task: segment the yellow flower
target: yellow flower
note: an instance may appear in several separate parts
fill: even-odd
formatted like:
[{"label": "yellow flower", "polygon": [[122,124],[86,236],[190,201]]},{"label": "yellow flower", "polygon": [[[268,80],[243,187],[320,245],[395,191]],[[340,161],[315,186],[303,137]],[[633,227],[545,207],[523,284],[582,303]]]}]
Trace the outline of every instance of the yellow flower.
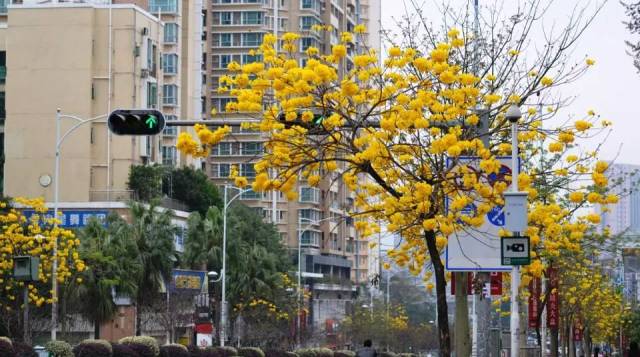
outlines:
[{"label": "yellow flower", "polygon": [[595,116],[596,114],[594,110],[593,109],[589,109],[587,113],[589,116]]},{"label": "yellow flower", "polygon": [[338,59],[345,57],[347,53],[347,50],[345,46],[341,44],[337,44],[339,45],[334,45],[332,48],[332,55]]},{"label": "yellow flower", "polygon": [[341,42],[346,43],[352,43],[353,41],[353,35],[349,32],[342,32],[341,37]]},{"label": "yellow flower", "polygon": [[587,58],[586,61],[586,65],[589,66],[593,66],[595,64],[595,60],[590,58]]},{"label": "yellow flower", "polygon": [[388,52],[390,57],[398,57],[402,55],[402,51],[400,48],[396,47],[391,47]]},{"label": "yellow flower", "polygon": [[583,192],[575,191],[576,192],[571,192],[569,195],[569,200],[574,203],[581,203],[584,199],[584,194]]},{"label": "yellow flower", "polygon": [[509,49],[509,55],[512,56],[516,56],[520,53],[519,51],[515,49],[511,49],[510,51]]},{"label": "yellow flower", "polygon": [[588,122],[583,120],[577,120],[575,123],[575,127],[577,131],[583,132],[591,128],[592,124]]},{"label": "yellow flower", "polygon": [[553,84],[553,79],[549,77],[546,76],[541,79],[541,84],[544,86],[549,86]]},{"label": "yellow flower", "polygon": [[554,143],[550,143],[548,148],[550,152],[554,153],[561,152],[564,150],[564,145],[560,142],[552,142]]},{"label": "yellow flower", "polygon": [[366,33],[366,26],[362,24],[360,24],[355,26],[353,31],[358,34],[362,34]]}]

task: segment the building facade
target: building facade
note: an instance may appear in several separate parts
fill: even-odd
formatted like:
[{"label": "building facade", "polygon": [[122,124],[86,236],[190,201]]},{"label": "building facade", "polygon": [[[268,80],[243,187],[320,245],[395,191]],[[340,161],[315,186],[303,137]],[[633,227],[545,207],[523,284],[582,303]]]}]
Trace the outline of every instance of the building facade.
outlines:
[{"label": "building facade", "polygon": [[[40,4],[35,0],[11,4],[3,17],[6,26],[0,28],[0,49],[11,47],[11,51],[3,53],[12,76],[8,78],[3,92],[11,93],[5,107],[9,117],[1,128],[12,133],[2,145],[5,151],[4,176],[4,194],[11,196],[45,197],[47,201],[53,201],[53,185],[47,184],[54,178],[54,166],[56,110],[83,119],[100,117],[117,108],[156,108],[162,110],[168,120],[200,118],[202,3],[197,1],[160,0],[142,1],[95,0],[80,2],[55,2]],[[157,163],[173,165],[190,164],[175,151],[178,127],[167,127],[162,135],[154,137],[111,136],[103,117],[93,122],[80,126],[66,137],[61,147],[60,201],[79,202],[122,200],[133,198],[127,187],[129,168],[135,164]],[[61,135],[77,123],[72,119],[64,117],[61,121]]]},{"label": "building facade", "polygon": [[[339,43],[341,32],[352,31],[357,24],[365,24],[370,31],[359,42],[349,47],[347,59],[338,72],[343,73],[353,68],[352,56],[359,47],[380,49],[380,0],[213,0],[205,3],[204,31],[205,39],[203,54],[204,65],[202,106],[205,118],[231,125],[233,135],[215,147],[203,166],[210,178],[219,186],[229,183],[228,178],[232,165],[237,165],[240,175],[255,178],[254,162],[263,154],[263,139],[259,133],[243,130],[239,124],[244,121],[257,119],[245,115],[225,113],[226,104],[235,99],[226,94],[217,93],[219,78],[227,73],[227,65],[233,61],[244,64],[262,60],[260,56],[250,53],[260,45],[266,33],[300,32],[300,62],[305,61],[305,50],[310,46],[317,47],[321,53],[330,53],[332,45]],[[282,239],[290,248],[294,257],[300,243],[302,249],[302,274],[307,285],[312,287],[312,325],[321,326],[341,319],[348,310],[357,285],[366,284],[378,271],[371,271],[368,241],[358,236],[348,212],[352,210],[355,196],[342,183],[337,174],[328,174],[317,187],[311,187],[302,181],[298,187],[299,198],[296,202],[289,201],[280,193],[257,193],[250,191],[241,194],[239,199],[276,225]],[[314,31],[313,25],[331,25],[331,31]],[[325,309],[320,306],[332,306]]]},{"label": "building facade", "polygon": [[611,165],[605,173],[612,187],[612,193],[616,194],[619,198],[619,202],[614,205],[608,205],[608,212],[601,212],[602,219],[600,225],[603,230],[607,226],[611,234],[621,234],[636,235],[640,234],[640,165],[620,164],[616,163]]}]

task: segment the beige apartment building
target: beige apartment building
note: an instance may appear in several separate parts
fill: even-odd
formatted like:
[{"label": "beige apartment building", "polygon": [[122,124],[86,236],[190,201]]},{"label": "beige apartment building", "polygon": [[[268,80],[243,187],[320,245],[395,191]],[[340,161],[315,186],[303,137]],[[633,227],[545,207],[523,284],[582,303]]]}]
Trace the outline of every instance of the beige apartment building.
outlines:
[{"label": "beige apartment building", "polygon": [[[239,123],[253,118],[239,114],[224,113],[225,105],[234,99],[225,94],[217,93],[219,77],[227,73],[226,66],[233,61],[243,64],[261,60],[259,55],[252,56],[249,52],[259,46],[265,33],[300,32],[300,64],[305,61],[305,51],[310,45],[319,48],[322,53],[330,53],[332,44],[338,44],[342,31],[352,31],[357,24],[365,24],[369,30],[363,41],[349,47],[346,64],[338,70],[342,73],[353,68],[352,57],[359,46],[380,50],[380,0],[212,0],[206,2],[204,55],[205,71],[203,78],[203,105],[205,117],[232,126],[233,136],[216,146],[204,166],[207,173],[218,186],[229,182],[227,178],[232,165],[237,165],[242,176],[255,177],[253,164],[263,151],[263,140],[259,134],[241,130]],[[310,187],[303,182],[298,186],[299,198],[297,202],[288,202],[282,194],[246,192],[239,197],[242,202],[254,208],[267,220],[275,223],[283,240],[295,254],[300,240],[303,251],[302,269],[305,282],[313,291],[310,323],[322,329],[329,335],[332,325],[347,314],[355,292],[354,284],[367,284],[374,275],[379,273],[378,264],[370,264],[371,256],[368,241],[358,236],[352,220],[347,214],[353,208],[354,196],[336,177],[328,177],[317,187]],[[332,25],[332,31],[318,32],[312,29],[315,24]]]},{"label": "beige apartment building", "polygon": [[[117,108],[158,108],[171,120],[200,118],[201,46],[201,2],[172,0],[122,1],[89,0],[82,2],[51,2],[42,4],[26,0],[11,4],[0,19],[0,49],[5,50],[8,76],[4,90],[7,94],[5,131],[10,134],[5,139],[4,194],[11,196],[44,196],[47,201],[53,201],[53,190],[56,111],[83,119],[100,117]],[[60,202],[87,202],[125,200],[132,197],[126,186],[129,170],[132,164],[157,163],[177,165],[182,163],[175,150],[177,127],[168,127],[163,134],[155,137],[115,136],[108,132],[105,120],[101,119],[80,126],[65,138],[61,148]],[[73,119],[62,118],[61,134],[77,123]]]}]

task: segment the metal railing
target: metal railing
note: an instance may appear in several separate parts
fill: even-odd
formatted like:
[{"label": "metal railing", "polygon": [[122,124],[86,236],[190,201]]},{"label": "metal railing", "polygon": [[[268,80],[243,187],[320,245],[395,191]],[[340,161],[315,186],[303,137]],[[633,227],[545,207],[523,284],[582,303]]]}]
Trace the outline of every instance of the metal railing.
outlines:
[{"label": "metal railing", "polygon": [[89,190],[89,200],[92,202],[124,202],[137,199],[135,193],[133,190]]}]

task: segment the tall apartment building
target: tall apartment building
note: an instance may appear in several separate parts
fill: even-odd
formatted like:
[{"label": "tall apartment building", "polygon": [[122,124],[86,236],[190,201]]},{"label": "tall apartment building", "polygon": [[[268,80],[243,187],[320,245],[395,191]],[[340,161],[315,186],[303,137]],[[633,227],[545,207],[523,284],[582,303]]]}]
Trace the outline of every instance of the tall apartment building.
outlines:
[{"label": "tall apartment building", "polygon": [[[56,109],[86,119],[104,115],[116,108],[160,108],[170,121],[180,118],[193,120],[200,117],[201,45],[201,2],[172,0],[116,0],[58,1],[41,4],[36,0],[14,1],[0,19],[7,25],[0,28],[0,49],[11,49],[4,52],[9,75],[6,82],[7,102],[7,120],[3,129],[9,133],[3,146],[5,150],[4,176],[4,193],[10,196],[44,197],[48,201],[53,201],[53,185],[42,184],[54,177],[55,117]],[[109,201],[131,199],[127,186],[129,167],[133,164],[152,163],[181,164],[174,147],[177,131],[173,126],[157,137],[135,137],[110,135],[103,119],[79,127],[64,140],[61,153],[60,201],[72,202]],[[61,126],[62,134],[76,123],[73,119],[64,118]]]},{"label": "tall apartment building", "polygon": [[640,165],[620,164],[615,163],[611,165],[605,173],[613,187],[613,192],[619,196],[619,201],[617,204],[608,206],[608,212],[601,212],[602,218],[600,225],[603,230],[607,226],[610,230],[611,234],[617,234],[621,233],[637,235],[640,234]]},{"label": "tall apartment building", "polygon": [[[351,31],[359,23],[365,24],[369,30],[362,42],[349,47],[346,65],[338,69],[341,73],[354,67],[351,58],[358,46],[380,49],[380,0],[212,0],[205,3],[205,29],[203,91],[202,105],[205,117],[226,124],[232,124],[233,136],[216,146],[204,164],[205,171],[218,186],[227,182],[231,165],[237,165],[242,176],[255,177],[253,164],[263,152],[263,139],[258,133],[244,131],[239,127],[240,122],[253,119],[245,115],[224,113],[225,105],[234,98],[217,93],[219,77],[227,73],[227,65],[232,61],[244,64],[261,60],[260,55],[251,55],[250,50],[257,48],[266,33],[273,33],[277,24],[277,33],[292,32],[300,33],[300,62],[304,61],[304,52],[310,45],[319,48],[322,53],[330,53],[332,45],[339,43],[341,31]],[[312,320],[315,326],[326,324],[328,332],[332,321],[341,319],[355,290],[347,281],[359,284],[367,283],[375,272],[370,271],[368,241],[358,236],[351,218],[344,218],[353,205],[354,195],[334,176],[325,179],[318,187],[311,187],[302,182],[299,186],[299,201],[289,203],[282,194],[246,192],[239,196],[243,203],[253,207],[269,221],[274,221],[284,241],[293,251],[297,250],[299,238],[303,251],[302,270],[307,282],[312,288]],[[332,25],[332,31],[318,32],[311,29],[315,24]],[[218,114],[211,114],[212,109]]]}]

